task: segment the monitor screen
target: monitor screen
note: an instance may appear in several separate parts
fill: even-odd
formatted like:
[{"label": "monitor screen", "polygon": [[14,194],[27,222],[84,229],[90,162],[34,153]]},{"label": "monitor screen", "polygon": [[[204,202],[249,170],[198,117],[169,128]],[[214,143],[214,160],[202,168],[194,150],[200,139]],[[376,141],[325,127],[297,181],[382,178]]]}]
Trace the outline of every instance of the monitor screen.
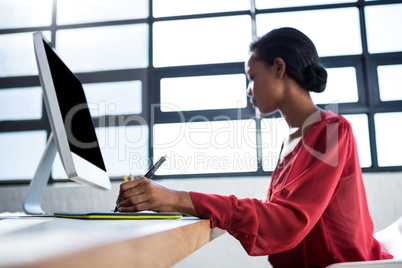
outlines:
[{"label": "monitor screen", "polygon": [[71,151],[105,171],[106,169],[95,132],[93,122],[89,110],[87,102],[81,82],[78,79],[69,69],[57,55],[45,40],[43,40],[47,58],[61,114],[64,124],[69,146]]}]

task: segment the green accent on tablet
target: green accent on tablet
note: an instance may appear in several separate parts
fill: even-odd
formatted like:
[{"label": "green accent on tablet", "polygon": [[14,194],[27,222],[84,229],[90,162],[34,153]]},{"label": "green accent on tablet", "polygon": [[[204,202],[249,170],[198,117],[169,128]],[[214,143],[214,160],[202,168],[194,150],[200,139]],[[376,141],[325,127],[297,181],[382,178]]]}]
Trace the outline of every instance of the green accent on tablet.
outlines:
[{"label": "green accent on tablet", "polygon": [[80,219],[99,220],[136,220],[157,219],[178,219],[182,218],[182,214],[174,212],[57,212],[53,214],[55,217],[64,218]]}]

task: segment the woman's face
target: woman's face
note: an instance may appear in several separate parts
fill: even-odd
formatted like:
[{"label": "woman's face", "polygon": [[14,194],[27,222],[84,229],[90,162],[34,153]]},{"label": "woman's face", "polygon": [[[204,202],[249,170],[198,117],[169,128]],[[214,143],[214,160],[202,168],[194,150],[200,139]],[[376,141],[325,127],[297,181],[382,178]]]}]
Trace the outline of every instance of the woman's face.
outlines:
[{"label": "woman's face", "polygon": [[274,112],[278,110],[281,102],[282,102],[284,93],[284,88],[280,73],[280,66],[274,63],[272,66],[270,66],[259,60],[251,54],[246,64],[246,73],[249,79],[249,86],[246,93],[250,96],[250,100],[254,107],[259,109],[262,114],[269,114]]}]

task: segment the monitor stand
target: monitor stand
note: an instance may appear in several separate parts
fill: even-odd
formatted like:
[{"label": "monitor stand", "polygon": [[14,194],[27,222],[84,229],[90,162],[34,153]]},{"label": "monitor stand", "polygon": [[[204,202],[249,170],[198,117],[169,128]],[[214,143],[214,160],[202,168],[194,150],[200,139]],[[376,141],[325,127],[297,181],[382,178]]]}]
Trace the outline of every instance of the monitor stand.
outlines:
[{"label": "monitor stand", "polygon": [[26,213],[34,215],[40,215],[45,214],[41,207],[41,203],[45,190],[47,186],[50,175],[57,150],[53,133],[51,133],[48,140],[45,150],[42,156],[33,178],[30,184],[28,194],[24,203],[23,208]]}]

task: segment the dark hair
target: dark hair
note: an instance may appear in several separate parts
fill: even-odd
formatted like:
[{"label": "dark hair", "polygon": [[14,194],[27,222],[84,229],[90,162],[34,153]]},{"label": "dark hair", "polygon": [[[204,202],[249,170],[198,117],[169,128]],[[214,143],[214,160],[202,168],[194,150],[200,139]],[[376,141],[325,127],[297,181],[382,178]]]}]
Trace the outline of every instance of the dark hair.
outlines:
[{"label": "dark hair", "polygon": [[301,86],[308,91],[321,92],[325,90],[327,79],[327,73],[324,67],[319,62],[319,58],[315,47],[312,41],[304,34],[298,30],[286,27],[275,29],[269,32],[250,45],[250,51],[254,53],[255,57],[260,60],[271,66],[274,62],[274,59],[278,57],[283,59],[286,64],[286,71],[287,75],[296,81]]}]

